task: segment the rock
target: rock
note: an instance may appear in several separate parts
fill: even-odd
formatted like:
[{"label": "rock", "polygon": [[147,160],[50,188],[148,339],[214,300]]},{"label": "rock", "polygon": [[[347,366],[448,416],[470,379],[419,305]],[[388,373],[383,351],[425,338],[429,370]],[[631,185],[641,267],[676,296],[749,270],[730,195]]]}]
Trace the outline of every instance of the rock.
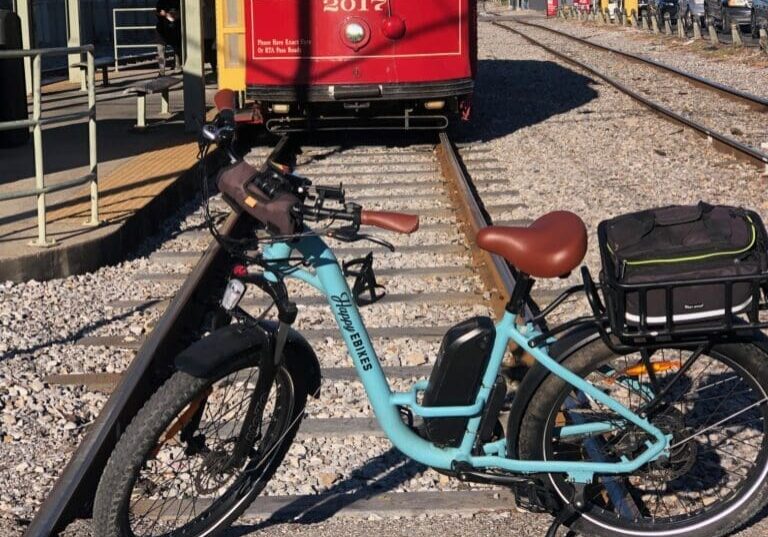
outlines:
[{"label": "rock", "polygon": [[320,472],[318,476],[318,480],[321,486],[327,488],[332,485],[342,477],[341,475],[335,472]]},{"label": "rock", "polygon": [[128,329],[131,334],[135,336],[141,336],[144,332],[144,328],[143,326],[135,325],[131,325]]},{"label": "rock", "polygon": [[428,360],[423,353],[415,352],[410,352],[404,356],[401,360],[402,366],[417,366],[426,364]]},{"label": "rock", "polygon": [[45,386],[40,380],[36,379],[35,378],[30,385],[31,390],[36,393],[38,393],[42,391],[45,387]]}]

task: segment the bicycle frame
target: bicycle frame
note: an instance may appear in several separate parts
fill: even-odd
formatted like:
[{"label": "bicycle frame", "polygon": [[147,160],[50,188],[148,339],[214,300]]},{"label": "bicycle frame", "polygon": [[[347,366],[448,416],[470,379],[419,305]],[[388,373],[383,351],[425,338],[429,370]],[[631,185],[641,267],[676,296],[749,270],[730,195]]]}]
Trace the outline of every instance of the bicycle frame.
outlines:
[{"label": "bicycle frame", "polygon": [[[290,277],[303,281],[316,289],[326,297],[381,428],[396,448],[415,461],[437,469],[452,470],[459,463],[478,469],[496,469],[519,474],[544,473],[565,473],[571,482],[590,483],[595,474],[619,474],[631,472],[666,453],[671,439],[656,427],[560,364],[548,354],[547,346],[530,347],[529,342],[540,334],[532,325],[519,326],[513,313],[506,312],[496,326],[496,337],[490,360],[482,379],[482,385],[473,404],[464,406],[423,407],[417,401],[417,394],[426,388],[426,381],[417,382],[409,392],[392,392],[361,317],[359,310],[334,253],[319,236],[309,235],[291,244],[280,242],[264,247],[263,256],[266,265],[265,276],[273,280]],[[534,358],[551,372],[584,393],[588,397],[603,404],[654,438],[653,442],[647,441],[645,450],[633,459],[622,456],[620,462],[580,462],[513,459],[507,456],[507,448],[505,439],[483,444],[481,456],[476,454],[475,444],[482,413],[510,340],[528,351]],[[459,447],[440,447],[421,437],[403,422],[398,406],[408,406],[414,414],[425,418],[442,417],[467,417],[468,425]],[[561,437],[598,434],[616,429],[615,422],[591,422],[560,427],[557,433]],[[314,272],[289,266],[288,259],[293,250],[300,252]]]}]

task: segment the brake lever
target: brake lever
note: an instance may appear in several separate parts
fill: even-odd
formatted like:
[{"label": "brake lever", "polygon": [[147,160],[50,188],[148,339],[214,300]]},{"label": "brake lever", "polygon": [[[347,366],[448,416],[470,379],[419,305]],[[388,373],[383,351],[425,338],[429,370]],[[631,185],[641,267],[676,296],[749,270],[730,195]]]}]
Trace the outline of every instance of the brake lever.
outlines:
[{"label": "brake lever", "polygon": [[371,235],[362,234],[358,236],[362,239],[384,247],[390,250],[390,252],[395,252],[395,246],[387,241]]},{"label": "brake lever", "polygon": [[356,242],[364,240],[377,244],[386,248],[391,252],[395,252],[395,246],[387,241],[384,240],[377,237],[365,234],[360,234],[358,229],[354,226],[347,226],[328,231],[326,236],[345,242]]}]

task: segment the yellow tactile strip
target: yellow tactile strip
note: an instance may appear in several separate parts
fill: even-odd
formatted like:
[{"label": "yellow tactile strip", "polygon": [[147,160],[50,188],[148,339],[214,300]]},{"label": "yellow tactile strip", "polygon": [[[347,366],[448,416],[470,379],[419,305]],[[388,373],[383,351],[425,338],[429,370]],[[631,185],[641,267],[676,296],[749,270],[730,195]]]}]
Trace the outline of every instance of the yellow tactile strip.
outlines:
[{"label": "yellow tactile strip", "polygon": [[[189,142],[174,146],[146,152],[119,166],[108,174],[99,178],[99,205],[100,219],[108,223],[113,223],[128,217],[146,205],[195,163],[198,150],[197,142]],[[74,202],[48,212],[48,221],[59,221],[71,218],[82,220],[87,219],[90,214],[90,199],[81,197]]]}]

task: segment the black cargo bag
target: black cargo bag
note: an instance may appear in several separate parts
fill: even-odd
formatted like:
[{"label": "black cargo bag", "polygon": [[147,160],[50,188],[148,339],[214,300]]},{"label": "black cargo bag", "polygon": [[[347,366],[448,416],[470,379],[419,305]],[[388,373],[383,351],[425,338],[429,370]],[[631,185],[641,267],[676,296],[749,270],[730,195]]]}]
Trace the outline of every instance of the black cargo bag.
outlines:
[{"label": "black cargo bag", "polygon": [[755,312],[767,275],[766,230],[759,216],[752,211],[736,207],[711,205],[701,202],[693,206],[676,205],[624,215],[599,223],[598,236],[602,261],[601,281],[613,331],[620,334],[628,327],[654,328],[664,325],[670,329],[675,325],[718,321],[726,318],[726,305],[729,301],[732,313]]}]

